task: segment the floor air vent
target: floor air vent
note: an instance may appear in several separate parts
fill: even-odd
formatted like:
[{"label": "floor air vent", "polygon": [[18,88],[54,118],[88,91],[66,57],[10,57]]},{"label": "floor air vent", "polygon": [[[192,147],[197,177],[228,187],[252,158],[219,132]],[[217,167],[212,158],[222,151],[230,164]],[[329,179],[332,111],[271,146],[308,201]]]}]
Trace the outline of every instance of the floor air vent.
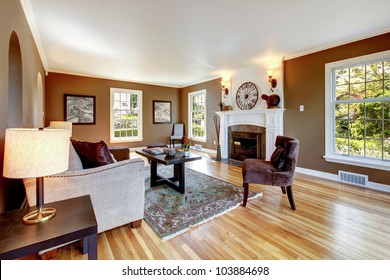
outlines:
[{"label": "floor air vent", "polygon": [[359,174],[348,172],[342,171],[338,171],[338,179],[339,181],[355,185],[362,186],[367,186],[368,182],[368,176],[366,175]]}]

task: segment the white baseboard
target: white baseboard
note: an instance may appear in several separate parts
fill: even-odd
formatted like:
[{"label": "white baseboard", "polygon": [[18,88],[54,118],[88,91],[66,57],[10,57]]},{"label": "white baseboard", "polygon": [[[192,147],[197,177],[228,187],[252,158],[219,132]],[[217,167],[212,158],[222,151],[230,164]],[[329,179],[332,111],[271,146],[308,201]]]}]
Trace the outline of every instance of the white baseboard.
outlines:
[{"label": "white baseboard", "polygon": [[204,152],[212,155],[216,155],[217,151],[216,153],[216,150],[215,150],[204,148],[202,146],[201,151],[202,152]]},{"label": "white baseboard", "polygon": [[[321,178],[339,182],[338,178],[339,177],[335,174],[328,173],[309,169],[298,167],[296,167],[296,172],[299,173],[313,176]],[[367,188],[373,189],[381,191],[390,193],[390,185],[387,185],[368,181]],[[344,182],[340,182],[341,183],[347,184]]]}]

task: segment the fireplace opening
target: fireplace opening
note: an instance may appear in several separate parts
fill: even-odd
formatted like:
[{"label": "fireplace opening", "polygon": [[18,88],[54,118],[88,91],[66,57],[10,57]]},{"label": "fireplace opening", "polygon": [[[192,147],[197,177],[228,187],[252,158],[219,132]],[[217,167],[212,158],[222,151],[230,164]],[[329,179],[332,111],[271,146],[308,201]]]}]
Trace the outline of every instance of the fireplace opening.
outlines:
[{"label": "fireplace opening", "polygon": [[265,145],[264,141],[265,137],[265,128],[251,125],[236,125],[229,128],[229,157],[231,161],[237,161],[242,162],[245,158],[264,159],[265,157],[265,151],[264,153]]}]

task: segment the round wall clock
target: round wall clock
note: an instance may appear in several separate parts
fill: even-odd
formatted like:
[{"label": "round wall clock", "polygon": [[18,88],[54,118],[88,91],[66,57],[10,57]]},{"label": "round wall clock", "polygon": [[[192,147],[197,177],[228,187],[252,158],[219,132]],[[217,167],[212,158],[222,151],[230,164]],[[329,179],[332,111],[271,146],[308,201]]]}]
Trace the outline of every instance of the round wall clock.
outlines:
[{"label": "round wall clock", "polygon": [[256,85],[251,82],[246,82],[241,85],[237,91],[236,96],[236,102],[239,108],[243,110],[249,110],[253,108],[256,104],[258,99],[258,91]]}]

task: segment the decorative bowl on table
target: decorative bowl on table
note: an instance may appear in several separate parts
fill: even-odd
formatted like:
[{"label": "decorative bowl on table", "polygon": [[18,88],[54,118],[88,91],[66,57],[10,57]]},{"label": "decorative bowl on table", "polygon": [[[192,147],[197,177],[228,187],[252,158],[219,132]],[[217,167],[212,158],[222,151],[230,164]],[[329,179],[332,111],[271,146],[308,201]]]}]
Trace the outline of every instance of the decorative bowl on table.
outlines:
[{"label": "decorative bowl on table", "polygon": [[177,152],[177,149],[175,148],[164,148],[163,151],[167,157],[174,157]]}]

